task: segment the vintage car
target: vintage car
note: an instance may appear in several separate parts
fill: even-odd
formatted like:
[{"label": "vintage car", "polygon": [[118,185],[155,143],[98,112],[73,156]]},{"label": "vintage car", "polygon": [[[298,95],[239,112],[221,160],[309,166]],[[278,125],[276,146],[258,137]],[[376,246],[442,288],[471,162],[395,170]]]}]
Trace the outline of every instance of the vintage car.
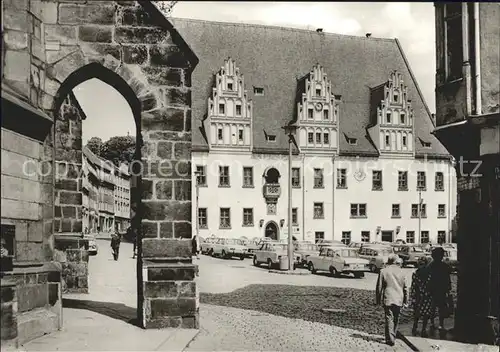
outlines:
[{"label": "vintage car", "polygon": [[347,247],[343,242],[335,240],[321,240],[317,242],[316,245],[321,248],[322,247],[329,247],[333,246],[338,247]]},{"label": "vintage car", "polygon": [[[263,263],[266,263],[269,269],[271,269],[279,265],[280,257],[288,255],[288,245],[273,241],[269,241],[264,243],[260,249],[254,252],[253,261],[253,266],[259,266]],[[294,253],[295,257],[294,266],[295,268],[300,262],[301,256]]]},{"label": "vintage car", "polygon": [[274,240],[268,237],[263,237],[265,238],[256,238],[252,240],[248,245],[247,243],[247,249],[248,255],[253,257],[253,253],[257,250],[261,249],[264,243],[271,242],[275,242]]},{"label": "vintage car", "polygon": [[406,244],[407,245],[393,247],[395,253],[401,258],[402,262],[402,267],[405,267],[409,265],[416,266],[420,258],[426,256],[426,253],[422,247],[418,245]]},{"label": "vintage car", "polygon": [[357,250],[352,248],[332,247],[322,247],[319,254],[308,256],[308,267],[311,272],[315,273],[318,271],[328,271],[332,276],[337,277],[343,274],[352,274],[357,278],[364,277],[364,272],[369,271],[369,261],[360,257]]},{"label": "vintage car", "polygon": [[447,263],[450,267],[451,267],[452,271],[458,271],[458,258],[457,254],[458,252],[456,248],[443,247],[445,251],[443,262]]},{"label": "vintage car", "polygon": [[96,240],[94,239],[90,239],[89,241],[89,245],[88,254],[91,255],[97,255],[98,253],[98,245]]},{"label": "vintage car", "polygon": [[213,251],[213,245],[217,242],[219,238],[215,237],[207,237],[200,245],[200,251],[202,254],[206,254],[211,255]]},{"label": "vintage car", "polygon": [[351,248],[359,249],[366,243],[362,242],[352,242],[350,243],[349,243],[348,247]]},{"label": "vintage car", "polygon": [[372,245],[367,245],[362,247],[358,252],[359,256],[364,259],[367,259],[369,262],[368,266],[371,272],[377,272],[381,269],[386,266],[387,261],[390,254],[394,253],[393,249],[389,246],[383,245],[370,244]]},{"label": "vintage car", "polygon": [[308,242],[298,242],[297,244],[296,242],[294,249],[295,249],[295,253],[301,257],[300,262],[303,265],[307,265],[307,260],[308,256],[313,255],[317,255],[319,252],[319,247],[315,244]]},{"label": "vintage car", "polygon": [[247,248],[240,239],[220,238],[212,246],[212,256],[218,256],[222,258],[227,259],[234,257],[238,257],[241,261],[246,257],[247,253]]}]

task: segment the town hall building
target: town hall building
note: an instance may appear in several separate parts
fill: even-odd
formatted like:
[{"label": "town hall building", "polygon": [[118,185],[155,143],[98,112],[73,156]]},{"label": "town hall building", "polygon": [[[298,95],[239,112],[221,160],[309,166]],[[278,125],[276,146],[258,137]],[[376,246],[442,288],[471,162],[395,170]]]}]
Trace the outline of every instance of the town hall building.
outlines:
[{"label": "town hall building", "polygon": [[300,240],[316,241],[322,239],[350,242],[402,240],[413,243],[450,241],[452,220],[455,214],[456,184],[452,158],[431,132],[434,128],[433,116],[426,104],[398,40],[351,36],[287,28],[181,19],[171,19],[201,60],[192,75],[192,119],[193,219],[197,219],[196,231],[202,237],[212,236],[238,238],[271,237],[277,239],[288,239],[288,137],[282,126],[295,125],[295,139],[300,150],[294,147],[292,165],[292,235]]}]

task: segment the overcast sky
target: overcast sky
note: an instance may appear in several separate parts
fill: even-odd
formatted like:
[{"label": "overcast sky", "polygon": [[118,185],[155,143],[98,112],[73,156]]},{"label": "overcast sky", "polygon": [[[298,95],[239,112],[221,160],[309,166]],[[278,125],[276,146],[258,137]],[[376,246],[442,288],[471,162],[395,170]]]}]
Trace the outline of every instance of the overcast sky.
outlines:
[{"label": "overcast sky", "polygon": [[[273,25],[314,30],[321,27],[326,32],[363,36],[371,32],[373,37],[390,38],[398,38],[404,50],[431,112],[435,112],[434,86],[435,82],[435,60],[434,7],[432,2],[412,3],[394,3],[374,2],[368,3],[328,2],[203,2],[179,1],[174,8],[171,16],[225,22],[238,22]],[[75,94],[88,117],[84,124],[84,144],[91,136],[98,136],[105,140],[117,135],[135,134],[135,126],[130,109],[121,95],[105,84],[96,80],[86,81],[75,89]]]}]

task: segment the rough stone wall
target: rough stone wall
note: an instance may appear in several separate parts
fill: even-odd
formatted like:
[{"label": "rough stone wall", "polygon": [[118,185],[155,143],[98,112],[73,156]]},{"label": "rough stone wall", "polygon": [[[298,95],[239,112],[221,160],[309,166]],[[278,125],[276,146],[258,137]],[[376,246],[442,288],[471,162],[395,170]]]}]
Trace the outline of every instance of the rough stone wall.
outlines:
[{"label": "rough stone wall", "polygon": [[[131,209],[136,214],[133,223],[144,239],[139,245],[139,315],[145,327],[198,327],[198,301],[193,277],[195,268],[191,261],[191,191],[191,109],[190,74],[197,60],[164,18],[145,2],[123,1],[19,1],[9,0],[5,3],[13,9],[30,4],[43,22],[41,40],[42,46],[37,48],[37,59],[23,52],[14,54],[12,47],[6,51],[6,65],[22,58],[27,65],[12,72],[10,66],[7,71],[9,79],[18,79],[18,85],[30,94],[31,75],[22,75],[35,61],[40,65],[33,69],[39,79],[36,99],[31,98],[34,104],[56,116],[55,133],[57,173],[69,176],[56,179],[56,209],[54,231],[81,232],[81,183],[73,175],[76,169],[66,173],[62,162],[70,158],[63,153],[73,153],[73,162],[80,151],[77,147],[81,136],[81,127],[71,108],[67,109],[64,100],[73,87],[90,78],[98,78],[115,87],[131,103],[139,129],[138,142],[143,142],[142,153],[143,168],[142,177],[137,179],[137,186],[142,187],[132,191]],[[65,281],[68,286],[71,277],[84,277],[83,270],[74,274],[65,270]],[[142,277],[142,266],[149,275]],[[66,258],[71,257],[65,249]],[[8,23],[14,27],[14,20]]]},{"label": "rough stone wall", "polygon": [[15,343],[11,343],[16,340],[17,334],[17,321],[16,317],[17,313],[17,307],[16,286],[15,282],[8,280],[4,280],[2,277],[0,291],[1,289],[1,324],[0,329],[1,333],[2,349],[6,347],[5,342],[11,342],[9,345],[14,345]]},{"label": "rough stone wall", "polygon": [[88,253],[88,240],[82,238],[78,235],[70,234],[60,234],[55,236],[55,253],[54,260],[61,263],[62,267],[61,287],[62,293],[89,293],[88,282],[88,278],[89,274],[88,269],[88,262],[89,258]]}]

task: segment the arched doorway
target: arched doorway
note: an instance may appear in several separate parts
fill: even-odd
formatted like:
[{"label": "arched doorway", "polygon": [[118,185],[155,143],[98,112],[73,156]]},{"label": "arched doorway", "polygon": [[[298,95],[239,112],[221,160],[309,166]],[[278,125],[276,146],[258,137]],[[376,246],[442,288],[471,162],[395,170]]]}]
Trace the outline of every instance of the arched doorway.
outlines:
[{"label": "arched doorway", "polygon": [[268,222],[265,228],[265,237],[268,237],[274,240],[278,240],[279,236],[279,230],[277,224],[273,221],[269,221],[271,222]]}]

